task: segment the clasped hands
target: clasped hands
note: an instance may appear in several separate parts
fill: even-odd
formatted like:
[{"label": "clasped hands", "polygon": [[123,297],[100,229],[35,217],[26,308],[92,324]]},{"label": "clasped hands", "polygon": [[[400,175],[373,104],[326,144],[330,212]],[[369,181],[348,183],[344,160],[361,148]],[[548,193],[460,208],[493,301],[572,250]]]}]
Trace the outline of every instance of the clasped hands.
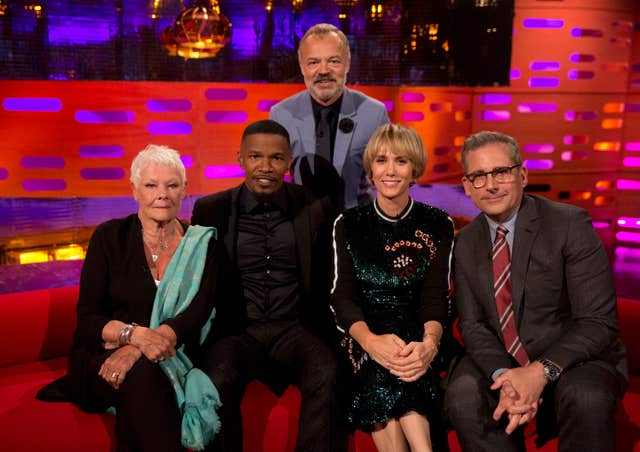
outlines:
[{"label": "clasped hands", "polygon": [[547,382],[542,365],[535,361],[526,366],[509,369],[496,378],[491,387],[492,390],[499,390],[499,401],[492,418],[497,421],[506,413],[509,422],[504,432],[510,434],[518,427],[530,421],[536,416],[539,405],[542,401],[541,395]]},{"label": "clasped hands", "polygon": [[[144,355],[148,360],[156,363],[175,355],[176,334],[168,325],[162,325],[157,328],[153,329],[140,326],[136,326],[131,335],[129,344],[123,346],[114,351],[104,362],[99,371],[99,375],[109,384],[117,390],[124,380],[126,375],[136,362]],[[117,341],[105,341],[105,349],[113,349],[117,347]],[[114,330],[120,327],[113,324]],[[121,321],[117,323],[124,325]]]},{"label": "clasped hands", "polygon": [[365,351],[379,364],[389,370],[391,374],[396,376],[401,380],[407,382],[415,381],[425,374],[431,363],[437,353],[437,346],[430,337],[421,342],[413,342],[407,343],[396,335],[392,334],[375,335],[374,333],[369,339],[364,347]]}]

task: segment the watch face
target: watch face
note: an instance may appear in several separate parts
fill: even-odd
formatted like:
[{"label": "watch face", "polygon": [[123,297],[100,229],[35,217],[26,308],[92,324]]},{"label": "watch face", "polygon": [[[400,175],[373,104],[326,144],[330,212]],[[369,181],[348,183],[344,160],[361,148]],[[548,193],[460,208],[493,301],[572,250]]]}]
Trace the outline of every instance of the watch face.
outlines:
[{"label": "watch face", "polygon": [[553,382],[559,378],[560,374],[560,369],[548,360],[544,359],[540,361],[544,368],[545,375],[548,381]]}]

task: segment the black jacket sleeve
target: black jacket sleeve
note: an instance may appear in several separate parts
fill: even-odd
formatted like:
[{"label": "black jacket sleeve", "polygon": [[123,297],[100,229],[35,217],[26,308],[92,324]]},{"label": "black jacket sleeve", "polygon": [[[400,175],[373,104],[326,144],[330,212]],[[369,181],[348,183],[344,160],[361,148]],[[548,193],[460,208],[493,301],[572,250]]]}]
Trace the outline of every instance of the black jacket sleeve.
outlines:
[{"label": "black jacket sleeve", "polygon": [[346,248],[344,225],[343,217],[339,216],[334,223],[333,234],[333,282],[331,296],[331,306],[337,321],[338,328],[348,333],[351,326],[358,321],[364,321],[364,315],[357,301],[358,293],[358,284],[352,259]]}]

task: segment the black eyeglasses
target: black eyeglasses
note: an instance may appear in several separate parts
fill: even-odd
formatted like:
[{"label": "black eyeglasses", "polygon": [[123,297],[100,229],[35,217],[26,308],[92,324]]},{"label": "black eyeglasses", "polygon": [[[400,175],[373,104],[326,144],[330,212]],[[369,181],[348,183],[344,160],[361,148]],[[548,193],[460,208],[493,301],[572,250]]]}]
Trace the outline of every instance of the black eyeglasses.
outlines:
[{"label": "black eyeglasses", "polygon": [[471,183],[474,188],[478,189],[484,187],[487,182],[487,176],[490,174],[497,183],[506,183],[513,182],[516,178],[513,170],[523,165],[521,164],[516,164],[509,167],[497,167],[488,172],[478,172],[464,175],[467,180]]}]

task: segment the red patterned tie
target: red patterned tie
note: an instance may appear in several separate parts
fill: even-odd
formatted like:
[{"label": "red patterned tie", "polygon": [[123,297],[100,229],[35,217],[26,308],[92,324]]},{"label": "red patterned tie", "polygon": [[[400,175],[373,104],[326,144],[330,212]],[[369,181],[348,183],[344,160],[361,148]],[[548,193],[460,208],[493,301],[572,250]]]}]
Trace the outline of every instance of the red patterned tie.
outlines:
[{"label": "red patterned tie", "polygon": [[492,252],[493,258],[494,289],[498,314],[504,342],[508,352],[523,366],[528,363],[528,356],[521,343],[517,333],[513,309],[510,279],[511,273],[511,267],[509,247],[506,240],[506,234],[508,231],[502,226],[498,226]]}]

